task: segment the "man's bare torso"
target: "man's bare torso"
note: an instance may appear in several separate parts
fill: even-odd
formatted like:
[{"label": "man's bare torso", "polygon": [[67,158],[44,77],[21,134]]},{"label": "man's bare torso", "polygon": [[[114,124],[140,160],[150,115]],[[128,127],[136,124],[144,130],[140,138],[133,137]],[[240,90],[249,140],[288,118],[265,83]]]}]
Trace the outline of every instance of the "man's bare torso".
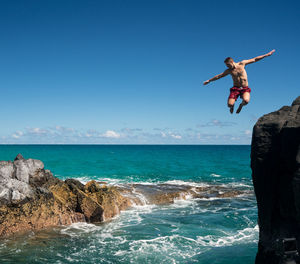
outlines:
[{"label": "man's bare torso", "polygon": [[246,72],[245,68],[245,64],[241,62],[237,62],[236,64],[235,62],[235,68],[231,69],[228,69],[230,74],[232,77],[233,81],[233,85],[236,87],[244,87],[248,86],[247,72]]}]

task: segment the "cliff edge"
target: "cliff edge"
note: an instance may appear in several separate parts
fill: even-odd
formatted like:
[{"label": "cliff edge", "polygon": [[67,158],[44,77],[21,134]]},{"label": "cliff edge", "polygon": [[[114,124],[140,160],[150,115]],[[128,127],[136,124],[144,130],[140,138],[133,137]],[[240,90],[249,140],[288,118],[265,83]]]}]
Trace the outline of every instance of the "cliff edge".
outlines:
[{"label": "cliff edge", "polygon": [[267,114],[261,117],[254,126],[253,131],[251,150],[251,165],[254,188],[257,200],[258,212],[259,236],[258,252],[256,258],[256,264],[267,264],[286,263],[284,259],[295,259],[298,264],[297,249],[299,253],[300,239],[300,96],[294,100],[291,106],[285,106],[277,111]]}]

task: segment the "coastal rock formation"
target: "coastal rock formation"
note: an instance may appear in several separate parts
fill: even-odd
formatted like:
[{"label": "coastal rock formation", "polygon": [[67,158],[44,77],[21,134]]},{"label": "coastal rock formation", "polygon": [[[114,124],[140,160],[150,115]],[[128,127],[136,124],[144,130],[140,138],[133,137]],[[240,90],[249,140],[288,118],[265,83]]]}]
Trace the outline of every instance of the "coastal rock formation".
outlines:
[{"label": "coastal rock formation", "polygon": [[130,199],[125,197],[120,194],[116,187],[109,187],[101,185],[94,181],[89,182],[85,185],[74,179],[70,179],[62,181],[54,177],[52,173],[48,170],[44,170],[44,165],[40,160],[29,159],[25,160],[19,153],[14,162],[0,161],[0,237],[9,235],[19,231],[38,230],[46,227],[62,225],[68,225],[75,222],[101,222],[109,219],[120,213],[120,210],[126,209],[131,203]]},{"label": "coastal rock formation", "polygon": [[253,183],[258,205],[259,240],[258,251],[256,259],[256,264],[267,264],[286,263],[281,261],[286,257],[284,251],[289,247],[295,247],[295,243],[288,244],[284,242],[284,238],[296,238],[298,243],[298,248],[300,245],[300,96],[289,106],[284,106],[279,110],[263,116],[258,120],[254,127],[253,131],[251,151],[251,163]]},{"label": "coastal rock formation", "polygon": [[185,200],[191,198],[198,198],[202,199],[235,197],[237,196],[246,194],[246,191],[236,190],[227,187],[216,185],[209,185],[201,187],[184,184],[170,184],[161,183],[153,185],[137,184],[130,184],[126,186],[122,186],[120,192],[125,195],[124,190],[127,190],[127,194],[131,194],[129,197],[133,200],[138,194],[142,195],[141,199],[143,199],[143,204],[154,204],[159,205],[170,204],[177,200]]},{"label": "coastal rock formation", "polygon": [[201,187],[185,184],[159,183],[161,184],[120,184],[116,186],[106,184],[105,182],[97,182],[93,180],[84,184],[75,179],[68,179],[63,181],[55,177],[49,170],[45,170],[43,162],[32,159],[25,159],[19,154],[13,162],[9,161],[0,161],[0,238],[18,232],[33,230],[39,230],[48,227],[67,225],[77,222],[99,223],[111,219],[120,213],[121,211],[133,206],[141,206],[151,204],[155,204],[160,205],[173,203],[177,200],[193,198],[207,199],[224,198],[228,198],[246,194],[245,191],[234,189],[230,187],[214,185],[205,185]]},{"label": "coastal rock formation", "polygon": [[44,165],[41,161],[32,159],[24,159],[20,153],[13,162],[9,161],[0,161],[0,205],[5,204],[13,203],[17,202],[26,198],[32,198],[34,195],[34,191],[30,185],[36,186],[40,186],[51,178],[54,178],[50,171],[44,169]]}]

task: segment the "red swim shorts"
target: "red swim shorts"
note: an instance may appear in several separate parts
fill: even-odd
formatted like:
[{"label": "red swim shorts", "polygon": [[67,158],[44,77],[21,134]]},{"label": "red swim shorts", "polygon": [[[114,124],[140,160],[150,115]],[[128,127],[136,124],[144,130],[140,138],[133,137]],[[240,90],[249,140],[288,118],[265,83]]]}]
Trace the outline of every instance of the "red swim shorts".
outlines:
[{"label": "red swim shorts", "polygon": [[238,97],[240,96],[242,99],[242,95],[246,92],[249,92],[250,94],[251,90],[248,86],[245,87],[234,87],[230,88],[230,93],[229,98],[231,98],[237,100]]}]

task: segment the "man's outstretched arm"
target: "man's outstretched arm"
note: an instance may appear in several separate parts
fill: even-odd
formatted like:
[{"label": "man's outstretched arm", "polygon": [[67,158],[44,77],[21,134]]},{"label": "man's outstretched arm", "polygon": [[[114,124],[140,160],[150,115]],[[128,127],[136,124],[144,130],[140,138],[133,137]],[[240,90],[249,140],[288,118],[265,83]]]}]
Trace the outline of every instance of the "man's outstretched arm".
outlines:
[{"label": "man's outstretched arm", "polygon": [[245,65],[253,63],[258,61],[264,58],[272,55],[275,51],[276,50],[273,50],[268,53],[260,56],[258,56],[256,57],[248,60],[244,60],[240,62],[244,64],[245,64]]},{"label": "man's outstretched arm", "polygon": [[219,74],[208,80],[203,83],[205,85],[213,81],[217,80],[226,76],[231,72],[229,70],[225,70],[223,73]]}]

